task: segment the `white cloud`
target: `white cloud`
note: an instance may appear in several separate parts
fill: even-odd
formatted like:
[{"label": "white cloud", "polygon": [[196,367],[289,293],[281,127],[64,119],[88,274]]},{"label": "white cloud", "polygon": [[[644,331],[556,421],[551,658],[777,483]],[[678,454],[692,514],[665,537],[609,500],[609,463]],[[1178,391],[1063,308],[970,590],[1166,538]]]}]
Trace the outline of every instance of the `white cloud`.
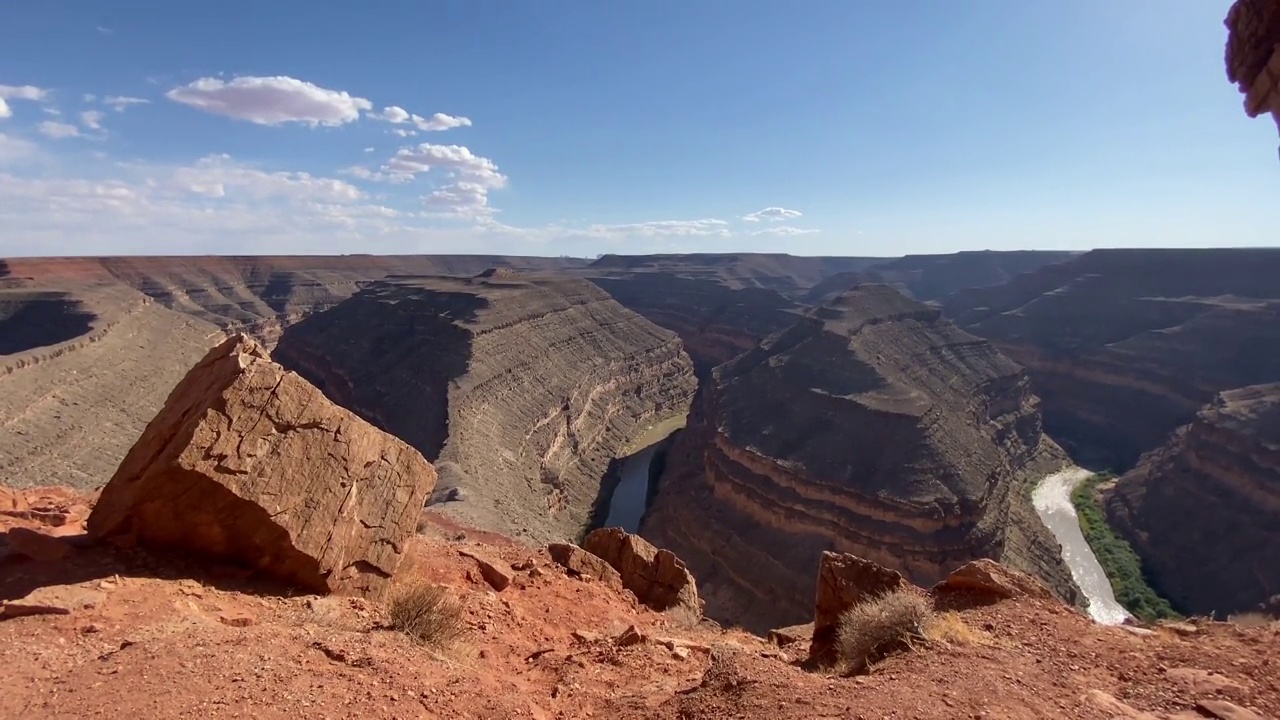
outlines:
[{"label": "white cloud", "polygon": [[426,132],[437,131],[443,131],[459,127],[467,126],[471,126],[472,122],[469,118],[463,117],[456,117],[441,113],[436,113],[429,118],[424,118],[417,115],[412,116],[413,122],[418,129]]},{"label": "white cloud", "polygon": [[49,94],[47,90],[30,85],[18,86],[0,85],[0,99],[10,99],[34,101],[38,101],[45,100]]},{"label": "white cloud", "polygon": [[[147,99],[127,96],[108,96],[103,99],[103,103],[111,107],[118,112],[122,112],[131,105],[150,104],[151,101]],[[91,100],[93,96],[88,94],[85,100]]]},{"label": "white cloud", "polygon": [[382,113],[369,113],[370,117],[387,121],[394,124],[398,124],[408,122],[412,116],[409,112],[398,106],[389,106],[383,108]]},{"label": "white cloud", "polygon": [[166,181],[166,187],[179,191],[215,198],[234,196],[258,200],[277,198],[329,203],[347,203],[363,199],[364,193],[351,184],[336,179],[316,177],[304,172],[267,172],[239,164],[226,155],[213,155],[201,159],[192,165],[174,169]]},{"label": "white cloud", "polygon": [[47,99],[48,91],[37,87],[28,85],[18,86],[0,85],[0,119],[12,117],[13,112],[7,100],[41,101]]},{"label": "white cloud", "polygon": [[424,205],[433,213],[457,217],[475,218],[491,215],[494,210],[488,206],[488,187],[477,183],[461,181],[443,186],[424,198]]},{"label": "white cloud", "polygon": [[423,143],[419,145],[401,148],[384,166],[383,170],[389,180],[407,180],[418,174],[438,170],[448,172],[461,179],[491,188],[504,187],[508,179],[499,172],[495,163],[490,159],[473,154],[468,147],[453,145],[439,145]]},{"label": "white cloud", "polygon": [[104,116],[104,112],[91,110],[80,113],[81,124],[90,129],[97,130],[102,130],[101,121]]},{"label": "white cloud", "polygon": [[751,235],[765,235],[788,236],[793,236],[817,233],[820,231],[813,229],[804,229],[791,226],[776,226],[752,232]]},{"label": "white cloud", "polygon": [[170,90],[166,95],[171,100],[209,112],[264,125],[276,125],[293,122],[316,126],[337,126],[357,120],[361,111],[372,110],[372,103],[366,99],[352,96],[346,92],[322,88],[311,83],[285,76],[269,77],[244,76],[235,78],[230,82],[208,77],[199,79],[187,85]]},{"label": "white cloud", "polygon": [[36,127],[41,134],[53,139],[63,139],[72,137],[76,137],[80,135],[79,129],[74,125],[67,123],[52,121],[43,121]]},{"label": "white cloud", "polygon": [[113,35],[116,30],[102,26],[96,26],[96,30],[101,34],[108,35]]},{"label": "white cloud", "polygon": [[400,137],[407,137],[416,136],[417,132],[409,129],[395,128],[390,131],[391,133],[396,135]]},{"label": "white cloud", "polygon": [[[436,113],[428,118],[413,114],[398,106],[388,106],[383,108],[382,113],[366,113],[369,117],[398,125],[402,124],[411,123],[419,130],[426,132],[443,131],[459,127],[471,126],[472,122],[469,118],[452,116],[442,113]],[[397,129],[392,132],[402,137],[414,135],[413,131],[405,129]]]},{"label": "white cloud", "polygon": [[371,153],[375,151],[375,147],[367,147],[365,148],[364,148],[363,152],[367,153]]},{"label": "white cloud", "polygon": [[768,207],[758,211],[744,216],[740,219],[750,222],[759,222],[763,220],[771,221],[775,222],[797,218],[802,216],[802,212],[779,207]]},{"label": "white cloud", "polygon": [[638,223],[607,225],[598,224],[589,226],[586,232],[600,236],[612,236],[617,235],[651,237],[663,235],[676,236],[704,236],[727,237],[731,235],[728,222],[717,219],[700,219],[684,221],[654,221]]}]

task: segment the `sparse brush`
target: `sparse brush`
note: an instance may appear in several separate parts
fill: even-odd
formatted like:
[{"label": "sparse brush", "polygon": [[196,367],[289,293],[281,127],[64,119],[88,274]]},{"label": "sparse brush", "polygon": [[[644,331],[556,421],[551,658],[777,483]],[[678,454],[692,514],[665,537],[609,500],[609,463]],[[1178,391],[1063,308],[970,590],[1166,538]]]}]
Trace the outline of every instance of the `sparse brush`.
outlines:
[{"label": "sparse brush", "polygon": [[1234,614],[1228,616],[1228,622],[1243,627],[1267,627],[1274,623],[1280,623],[1280,619],[1275,618],[1265,613],[1259,612],[1252,611]]},{"label": "sparse brush", "polygon": [[923,637],[930,642],[964,646],[989,645],[994,641],[989,634],[982,630],[976,629],[967,624],[957,612],[948,611],[931,616],[923,625]]},{"label": "sparse brush", "polygon": [[418,642],[441,649],[451,646],[465,633],[465,626],[461,604],[443,587],[424,583],[417,583],[396,589],[389,603],[388,612],[392,627],[405,633]]},{"label": "sparse brush", "polygon": [[837,646],[843,669],[848,675],[863,672],[873,663],[898,650],[911,649],[913,640],[923,639],[926,625],[933,615],[928,599],[910,590],[895,590],[853,606],[842,615],[839,622]]}]

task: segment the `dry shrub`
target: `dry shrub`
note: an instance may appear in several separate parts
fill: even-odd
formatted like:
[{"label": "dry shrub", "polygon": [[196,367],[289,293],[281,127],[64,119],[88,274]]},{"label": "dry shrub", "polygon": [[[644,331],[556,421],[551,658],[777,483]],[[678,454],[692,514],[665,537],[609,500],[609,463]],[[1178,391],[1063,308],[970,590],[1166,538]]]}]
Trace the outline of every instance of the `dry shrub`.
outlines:
[{"label": "dry shrub", "polygon": [[391,626],[405,633],[420,643],[442,649],[450,646],[462,637],[466,629],[461,605],[444,587],[423,583],[415,583],[395,589],[389,603],[388,612]]},{"label": "dry shrub", "polygon": [[873,663],[898,650],[911,649],[913,640],[923,639],[925,626],[933,615],[929,599],[906,588],[892,591],[853,606],[840,617],[837,639],[837,646],[842,666],[846,673],[852,674],[864,671]]},{"label": "dry shrub", "polygon": [[930,617],[925,623],[923,629],[922,637],[930,642],[953,645],[968,646],[989,645],[993,644],[993,638],[985,631],[973,628],[966,623],[959,614],[953,611],[947,611]]},{"label": "dry shrub", "polygon": [[1262,612],[1251,611],[1230,615],[1227,622],[1243,627],[1266,627],[1276,623],[1280,623],[1280,620]]}]

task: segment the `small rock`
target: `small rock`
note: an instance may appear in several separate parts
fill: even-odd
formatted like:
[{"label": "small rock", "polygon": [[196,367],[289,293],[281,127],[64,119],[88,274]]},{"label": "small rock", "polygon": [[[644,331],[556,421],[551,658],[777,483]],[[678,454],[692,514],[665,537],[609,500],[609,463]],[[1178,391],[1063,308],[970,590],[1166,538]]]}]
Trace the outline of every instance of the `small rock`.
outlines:
[{"label": "small rock", "polygon": [[598,634],[583,630],[577,630],[571,633],[574,640],[581,643],[588,644],[596,642],[600,640],[601,636]]},{"label": "small rock", "polygon": [[1117,625],[1116,628],[1124,632],[1135,636],[1144,637],[1156,635],[1156,632],[1152,630],[1135,626],[1125,625]]},{"label": "small rock", "polygon": [[682,647],[675,647],[671,652],[674,657],[681,660],[686,660],[689,656],[689,649]]},{"label": "small rock", "polygon": [[56,585],[39,588],[20,599],[6,602],[0,609],[0,620],[30,615],[51,614],[70,614],[75,611],[94,608],[105,602],[106,598],[103,593],[75,585]]},{"label": "small rock", "polygon": [[250,615],[239,612],[224,612],[216,615],[219,622],[230,627],[242,628],[251,626],[256,624],[256,619]]},{"label": "small rock", "polygon": [[494,563],[480,556],[462,549],[459,554],[477,561],[482,577],[494,590],[500,592],[506,589],[511,583],[511,575],[499,567]]},{"label": "small rock", "polygon": [[795,626],[770,630],[767,638],[769,642],[779,647],[783,647],[812,640],[814,626],[813,622]]},{"label": "small rock", "polygon": [[618,636],[615,641],[618,646],[625,647],[635,645],[644,642],[645,638],[635,625],[631,625]]},{"label": "small rock", "polygon": [[1222,675],[1198,669],[1188,668],[1171,668],[1166,673],[1169,678],[1185,686],[1194,694],[1208,694],[1230,690],[1246,690],[1243,685]]},{"label": "small rock", "polygon": [[1262,715],[1236,705],[1230,702],[1221,700],[1205,700],[1197,703],[1196,708],[1202,712],[1220,720],[1266,720]]},{"label": "small rock", "polygon": [[1085,699],[1097,709],[1107,713],[1109,717],[1119,720],[1159,720],[1156,716],[1136,709],[1126,704],[1109,694],[1098,690],[1090,690]]},{"label": "small rock", "polygon": [[86,625],[81,627],[80,631],[85,634],[95,634],[101,632],[102,628],[98,625],[94,623],[90,623]]},{"label": "small rock", "polygon": [[512,571],[528,571],[536,567],[536,560],[532,556],[522,561],[519,561],[511,564]]},{"label": "small rock", "polygon": [[530,577],[535,578],[539,578],[544,575],[544,571],[539,567],[535,566],[528,571]]},{"label": "small rock", "polygon": [[1181,636],[1191,636],[1199,633],[1199,629],[1194,625],[1184,622],[1160,622],[1159,627],[1170,631]]}]

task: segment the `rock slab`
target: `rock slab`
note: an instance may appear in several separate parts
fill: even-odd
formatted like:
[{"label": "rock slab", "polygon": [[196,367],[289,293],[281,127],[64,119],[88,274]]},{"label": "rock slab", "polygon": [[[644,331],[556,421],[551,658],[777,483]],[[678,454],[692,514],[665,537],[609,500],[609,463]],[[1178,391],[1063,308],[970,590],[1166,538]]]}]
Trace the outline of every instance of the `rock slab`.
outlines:
[{"label": "rock slab", "polygon": [[670,551],[657,548],[639,536],[627,533],[619,528],[600,528],[588,534],[583,542],[583,549],[603,559],[618,572],[625,588],[633,592],[642,603],[659,612],[679,608],[701,616],[702,604],[698,596],[696,582],[686,565]]},{"label": "rock slab", "polygon": [[152,420],[106,486],[87,523],[91,538],[185,552],[245,564],[277,579],[314,591],[378,597],[385,592],[436,478],[434,469],[417,451],[327,400],[316,387],[272,362],[265,351],[252,340],[237,335],[211,350],[173,390],[161,412]]},{"label": "rock slab", "polygon": [[835,649],[840,615],[859,603],[910,585],[900,573],[851,554],[824,552],[820,560],[815,600],[813,633],[810,648],[810,658],[821,664],[832,664],[836,660]]}]

